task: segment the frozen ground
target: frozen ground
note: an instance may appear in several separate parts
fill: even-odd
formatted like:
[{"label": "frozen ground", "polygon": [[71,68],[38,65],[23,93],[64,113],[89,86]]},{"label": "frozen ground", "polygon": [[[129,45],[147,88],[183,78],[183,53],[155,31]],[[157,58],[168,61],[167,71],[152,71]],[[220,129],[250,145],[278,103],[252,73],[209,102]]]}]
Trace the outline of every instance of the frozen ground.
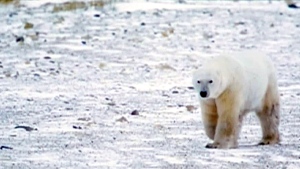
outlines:
[{"label": "frozen ground", "polygon": [[[127,169],[153,168],[168,169],[190,168],[205,169],[246,168],[295,169],[300,168],[300,117],[299,113],[300,83],[300,10],[287,9],[284,3],[231,3],[203,2],[195,5],[138,3],[116,5],[114,11],[109,6],[101,10],[92,9],[69,12],[51,13],[51,9],[48,5],[40,7],[27,3],[22,7],[15,9],[11,7],[0,7],[0,83],[1,87],[0,122],[0,146],[7,146],[14,149],[1,148],[0,153],[0,169],[106,168]],[[274,146],[255,146],[261,136],[258,120],[252,114],[246,119],[240,139],[240,148],[232,150],[211,150],[203,148],[210,140],[205,136],[197,100],[191,87],[191,72],[201,65],[203,58],[214,56],[224,51],[239,50],[245,48],[260,48],[271,56],[277,68],[282,102],[282,116],[280,130],[282,134],[282,144]],[[14,128],[19,125],[30,126],[38,130],[29,131]],[[32,29],[23,29],[26,22],[35,24]],[[16,43],[16,37],[24,37],[24,43]],[[133,110],[138,110],[139,115],[130,115]]]}]

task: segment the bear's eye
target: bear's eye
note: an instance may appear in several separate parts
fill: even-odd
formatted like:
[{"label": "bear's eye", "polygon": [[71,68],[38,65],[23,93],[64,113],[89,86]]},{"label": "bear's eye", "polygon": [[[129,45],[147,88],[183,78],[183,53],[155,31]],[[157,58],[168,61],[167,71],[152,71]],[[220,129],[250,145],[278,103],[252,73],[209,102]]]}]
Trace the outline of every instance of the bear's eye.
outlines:
[{"label": "bear's eye", "polygon": [[199,84],[202,82],[199,80],[196,82]]},{"label": "bear's eye", "polygon": [[213,83],[213,80],[209,80],[209,83]]}]

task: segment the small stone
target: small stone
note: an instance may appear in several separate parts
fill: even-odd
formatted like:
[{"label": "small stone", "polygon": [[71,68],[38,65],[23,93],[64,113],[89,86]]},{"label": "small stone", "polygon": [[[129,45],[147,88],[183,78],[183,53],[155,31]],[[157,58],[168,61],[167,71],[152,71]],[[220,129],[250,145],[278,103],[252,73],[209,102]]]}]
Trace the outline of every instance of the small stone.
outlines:
[{"label": "small stone", "polygon": [[141,26],[145,26],[146,25],[143,21],[141,24]]},{"label": "small stone", "polygon": [[21,35],[20,37],[16,37],[16,42],[24,42],[24,39]]},{"label": "small stone", "polygon": [[160,64],[155,67],[161,70],[171,70],[176,71],[176,69],[171,66],[167,64]]},{"label": "small stone", "polygon": [[131,112],[131,115],[139,115],[139,114],[138,110],[135,110]]},{"label": "small stone", "polygon": [[117,104],[113,102],[109,102],[111,103],[107,103],[107,105],[111,106],[115,106]]},{"label": "small stone", "polygon": [[197,109],[195,106],[191,105],[187,105],[186,107],[187,111],[192,112],[192,111]]},{"label": "small stone", "polygon": [[155,128],[161,130],[166,128],[162,125],[160,124],[155,124],[154,126]]},{"label": "small stone", "polygon": [[14,148],[6,146],[2,146],[1,145],[0,150],[5,149],[13,150],[12,149]]},{"label": "small stone", "polygon": [[82,127],[80,126],[73,126],[74,129],[82,129]]},{"label": "small stone", "polygon": [[179,92],[180,91],[175,91],[177,90],[171,92],[174,94],[178,94]]},{"label": "small stone", "polygon": [[86,41],[82,41],[82,44],[86,45]]},{"label": "small stone", "polygon": [[9,17],[13,17],[14,15],[18,15],[18,13],[14,12],[13,12],[9,14]]},{"label": "small stone", "polygon": [[49,56],[45,56],[44,59],[48,59],[47,60],[52,58]]},{"label": "small stone", "polygon": [[193,90],[194,90],[194,87],[193,86],[189,86],[188,89]]},{"label": "small stone", "polygon": [[178,103],[178,107],[183,107],[185,105],[179,104]]},{"label": "small stone", "polygon": [[82,117],[77,119],[79,120],[77,121],[90,121],[92,119],[88,117]]},{"label": "small stone", "polygon": [[239,33],[244,35],[248,33],[247,29],[240,31],[241,32]]},{"label": "small stone", "polygon": [[94,17],[100,17],[100,14],[95,14]]},{"label": "small stone", "polygon": [[245,25],[246,23],[242,21],[238,21],[240,22],[236,22],[235,25]]},{"label": "small stone", "polygon": [[294,4],[289,4],[288,7],[291,8],[295,8],[293,9],[299,8],[296,4],[292,3]]},{"label": "small stone", "polygon": [[33,28],[34,25],[32,23],[26,22],[24,26],[24,29],[29,29]]},{"label": "small stone", "polygon": [[123,116],[115,121],[119,122],[128,122],[128,120],[124,117]]},{"label": "small stone", "polygon": [[19,128],[23,129],[27,131],[30,131],[37,130],[37,128],[33,128],[29,126],[16,126],[15,129],[19,129]]}]

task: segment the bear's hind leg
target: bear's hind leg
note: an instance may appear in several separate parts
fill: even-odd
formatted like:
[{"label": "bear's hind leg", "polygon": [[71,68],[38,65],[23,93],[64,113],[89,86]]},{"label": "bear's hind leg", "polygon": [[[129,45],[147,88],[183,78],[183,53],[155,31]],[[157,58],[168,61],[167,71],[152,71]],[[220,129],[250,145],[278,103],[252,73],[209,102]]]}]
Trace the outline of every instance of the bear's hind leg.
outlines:
[{"label": "bear's hind leg", "polygon": [[276,144],[280,142],[280,136],[278,126],[279,128],[280,110],[279,95],[277,90],[277,86],[274,86],[270,85],[267,90],[267,92],[263,101],[263,105],[262,110],[256,113],[260,121],[262,130],[262,139],[259,143],[259,145],[263,145]]}]

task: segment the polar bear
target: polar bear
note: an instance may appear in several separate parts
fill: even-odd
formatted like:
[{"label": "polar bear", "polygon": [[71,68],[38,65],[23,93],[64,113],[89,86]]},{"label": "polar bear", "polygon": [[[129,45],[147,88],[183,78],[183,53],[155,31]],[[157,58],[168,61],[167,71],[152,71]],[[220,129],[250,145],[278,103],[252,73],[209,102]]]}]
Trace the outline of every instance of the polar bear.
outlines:
[{"label": "polar bear", "polygon": [[193,85],[199,99],[200,103],[203,122],[206,134],[213,142],[206,145],[206,148],[212,148],[225,149],[238,147],[238,138],[244,116],[250,111],[254,111],[259,118],[262,130],[262,138],[258,145],[276,144],[280,142],[279,124],[280,112],[280,102],[275,69],[270,58],[260,51],[250,50],[223,55],[211,59],[200,68],[193,73]]}]

